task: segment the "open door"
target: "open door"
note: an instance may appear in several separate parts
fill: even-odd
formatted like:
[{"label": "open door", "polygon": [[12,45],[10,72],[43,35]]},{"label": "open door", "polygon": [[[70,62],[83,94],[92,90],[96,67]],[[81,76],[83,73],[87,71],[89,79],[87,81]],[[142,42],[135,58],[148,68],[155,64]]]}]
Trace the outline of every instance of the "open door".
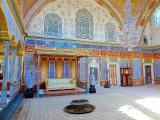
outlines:
[{"label": "open door", "polygon": [[145,66],[145,84],[151,83],[152,82],[151,78],[152,80],[151,71],[151,67],[152,66],[149,65]]}]

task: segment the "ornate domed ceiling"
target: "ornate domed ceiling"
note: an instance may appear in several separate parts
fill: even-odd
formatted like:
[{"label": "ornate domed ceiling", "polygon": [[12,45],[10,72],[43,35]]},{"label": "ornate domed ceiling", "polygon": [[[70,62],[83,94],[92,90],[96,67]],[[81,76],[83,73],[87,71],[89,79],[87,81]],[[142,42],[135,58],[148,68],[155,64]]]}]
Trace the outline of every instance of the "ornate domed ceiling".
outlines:
[{"label": "ornate domed ceiling", "polygon": [[[132,17],[134,17],[136,22],[136,27],[140,26],[144,29],[149,19],[156,7],[160,2],[160,0],[131,0],[132,6]],[[20,13],[22,18],[24,22],[25,29],[28,29],[32,20],[43,8],[47,4],[51,3],[51,2],[53,3],[57,0],[16,0],[17,5],[19,9],[19,13]],[[119,26],[120,30],[122,27],[123,21],[125,17],[124,5],[127,0],[95,0],[95,2],[96,2],[105,8],[106,8],[106,10],[110,12],[110,13],[117,22]],[[71,0],[62,0],[62,4],[64,2],[70,2],[73,7],[75,5],[73,4],[72,4]],[[76,2],[78,3],[82,1],[84,2],[84,1],[88,2],[91,0],[77,0]],[[60,5],[56,7],[60,7]]]}]

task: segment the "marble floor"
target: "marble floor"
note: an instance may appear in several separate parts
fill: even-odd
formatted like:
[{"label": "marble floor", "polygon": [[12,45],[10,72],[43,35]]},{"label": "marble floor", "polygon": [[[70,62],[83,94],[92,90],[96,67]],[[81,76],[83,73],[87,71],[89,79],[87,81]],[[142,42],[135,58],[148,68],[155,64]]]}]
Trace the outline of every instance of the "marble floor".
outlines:
[{"label": "marble floor", "polygon": [[111,88],[107,88],[101,87],[97,88],[97,93],[113,92],[122,92],[130,94],[144,98],[156,98],[154,97],[160,98],[160,85],[152,84],[150,85],[146,84],[148,85],[138,86],[125,87],[117,86],[111,86]]},{"label": "marble floor", "polygon": [[[85,120],[90,120],[88,119],[97,120],[160,120],[160,85],[144,85],[142,86],[123,87],[119,86],[113,86],[110,88],[99,87],[96,89],[98,93],[92,94],[73,95],[65,96],[45,97],[38,99],[37,98],[27,99],[24,100],[19,108],[19,109],[13,118],[13,120],[45,120],[43,119],[52,120]],[[64,112],[63,109],[66,105],[70,104],[70,101],[74,99],[87,99],[91,102],[90,103],[96,106],[96,110],[91,113],[79,115],[75,114],[69,114]]]}]

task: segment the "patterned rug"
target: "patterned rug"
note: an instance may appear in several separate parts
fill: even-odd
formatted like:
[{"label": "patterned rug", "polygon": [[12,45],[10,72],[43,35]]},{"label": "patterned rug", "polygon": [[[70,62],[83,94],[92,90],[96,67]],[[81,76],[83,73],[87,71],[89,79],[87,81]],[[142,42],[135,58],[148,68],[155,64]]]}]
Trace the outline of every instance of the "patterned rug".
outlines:
[{"label": "patterned rug", "polygon": [[52,91],[48,91],[44,92],[44,96],[46,97],[55,96],[61,96],[70,95],[83,94],[83,91],[78,89],[74,89],[76,90],[60,90]]},{"label": "patterned rug", "polygon": [[[142,98],[125,93],[119,92],[113,92],[109,93],[89,94],[76,95],[62,96],[48,97],[40,98],[24,99],[18,110],[14,116],[12,120],[160,120],[160,114],[159,114],[135,101],[138,101],[143,100]],[[64,107],[70,104],[71,101],[78,99],[85,99],[89,100],[90,104],[94,105],[96,108],[93,112],[86,114],[70,114],[63,111]],[[156,109],[159,110],[159,108]]]}]

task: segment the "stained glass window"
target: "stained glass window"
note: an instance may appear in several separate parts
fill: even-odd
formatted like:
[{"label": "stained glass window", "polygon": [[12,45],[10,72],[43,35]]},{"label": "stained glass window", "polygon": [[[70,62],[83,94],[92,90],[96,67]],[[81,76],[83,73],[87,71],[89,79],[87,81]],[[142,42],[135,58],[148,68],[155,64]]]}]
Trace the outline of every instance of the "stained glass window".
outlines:
[{"label": "stained glass window", "polygon": [[105,37],[106,41],[111,42],[116,42],[116,28],[113,23],[109,22],[107,24],[106,22],[105,29]]},{"label": "stained glass window", "polygon": [[46,15],[44,22],[45,22],[44,25],[44,31],[45,35],[46,35],[50,37],[61,37],[62,35],[62,20],[57,14],[53,13],[48,13],[50,14]]},{"label": "stained glass window", "polygon": [[91,13],[92,12],[90,12],[86,9],[81,9],[77,11],[76,16],[76,36],[77,38],[88,39],[93,39],[93,17]]}]

